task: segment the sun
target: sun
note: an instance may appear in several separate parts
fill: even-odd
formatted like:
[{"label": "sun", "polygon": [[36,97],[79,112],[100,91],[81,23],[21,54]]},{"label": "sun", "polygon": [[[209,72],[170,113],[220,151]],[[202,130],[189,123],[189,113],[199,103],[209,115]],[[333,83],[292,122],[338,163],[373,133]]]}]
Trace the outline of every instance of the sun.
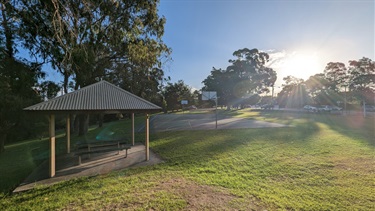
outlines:
[{"label": "sun", "polygon": [[321,63],[317,54],[318,53],[298,52],[294,52],[284,59],[283,66],[282,64],[281,70],[283,74],[281,75],[289,76],[289,75],[306,80],[307,79],[311,76],[323,71]]}]

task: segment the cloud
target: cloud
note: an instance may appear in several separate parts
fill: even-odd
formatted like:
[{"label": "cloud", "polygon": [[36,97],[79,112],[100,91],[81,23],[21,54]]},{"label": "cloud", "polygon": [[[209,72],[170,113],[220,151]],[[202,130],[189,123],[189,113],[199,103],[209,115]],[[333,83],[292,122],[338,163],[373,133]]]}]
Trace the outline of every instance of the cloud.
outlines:
[{"label": "cloud", "polygon": [[280,51],[271,50],[267,50],[269,51],[268,55],[269,53],[270,58],[268,63],[267,66],[274,69],[278,69],[282,67],[284,65],[286,57],[287,58],[291,56],[284,50]]}]

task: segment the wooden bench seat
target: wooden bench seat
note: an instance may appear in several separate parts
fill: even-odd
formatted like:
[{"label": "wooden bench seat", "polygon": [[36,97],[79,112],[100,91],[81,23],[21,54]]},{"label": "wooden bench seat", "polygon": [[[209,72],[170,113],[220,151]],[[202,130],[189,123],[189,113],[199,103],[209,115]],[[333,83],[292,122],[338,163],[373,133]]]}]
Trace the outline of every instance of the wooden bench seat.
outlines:
[{"label": "wooden bench seat", "polygon": [[123,145],[128,143],[128,140],[124,139],[120,139],[118,140],[114,140],[100,141],[96,141],[80,142],[76,143],[76,149],[78,150],[87,148],[90,152],[90,148],[101,147],[112,146],[117,145],[119,148],[122,144]]},{"label": "wooden bench seat", "polygon": [[131,149],[131,145],[125,143],[127,142],[119,140],[117,141],[101,141],[85,143],[80,143],[76,144],[77,153],[76,151],[75,155],[78,156],[78,164],[81,165],[81,158],[83,155],[87,155],[90,157],[91,154],[103,153],[108,152],[114,151],[118,151],[118,153],[123,150],[127,151],[124,158],[126,158],[128,153],[128,150]]}]

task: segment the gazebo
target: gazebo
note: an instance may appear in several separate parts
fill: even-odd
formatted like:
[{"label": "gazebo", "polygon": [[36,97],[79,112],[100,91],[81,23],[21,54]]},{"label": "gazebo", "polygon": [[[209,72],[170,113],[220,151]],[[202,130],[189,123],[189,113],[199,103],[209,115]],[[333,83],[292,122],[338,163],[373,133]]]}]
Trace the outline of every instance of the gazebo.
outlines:
[{"label": "gazebo", "polygon": [[88,86],[87,86],[75,91],[35,105],[23,109],[26,111],[39,113],[49,116],[49,136],[50,148],[49,177],[55,177],[55,163],[56,159],[55,148],[55,115],[66,115],[66,145],[67,153],[70,153],[70,115],[75,114],[95,114],[102,113],[106,114],[123,113],[131,113],[132,121],[132,143],[134,146],[134,113],[146,113],[145,126],[145,160],[148,161],[150,156],[149,153],[149,114],[161,110],[160,107],[150,102],[118,87],[104,80]]}]

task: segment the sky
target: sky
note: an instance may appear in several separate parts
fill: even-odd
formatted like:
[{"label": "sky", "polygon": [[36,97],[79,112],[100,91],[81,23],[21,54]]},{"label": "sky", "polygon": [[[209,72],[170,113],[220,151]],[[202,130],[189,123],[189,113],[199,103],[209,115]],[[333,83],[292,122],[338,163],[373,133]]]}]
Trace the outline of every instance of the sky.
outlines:
[{"label": "sky", "polygon": [[[234,51],[245,48],[251,49],[256,48],[269,54],[271,60],[266,64],[277,72],[277,80],[275,86],[275,93],[279,92],[283,83],[283,78],[290,75],[306,80],[309,76],[323,72],[327,62],[342,62],[348,65],[348,60],[356,60],[365,57],[375,60],[375,0],[160,0],[159,15],[166,17],[165,32],[162,40],[172,49],[171,61],[164,64],[163,69],[166,75],[171,77],[172,83],[182,80],[194,90],[203,88],[202,81],[209,76],[213,67],[225,69],[229,64],[228,59],[235,59],[232,55]],[[47,65],[44,69],[47,73],[46,79],[59,82],[63,80],[60,74]],[[28,55],[26,51],[19,49],[22,56]]]},{"label": "sky", "polygon": [[272,57],[267,65],[275,70],[278,76],[275,87],[280,87],[283,83],[282,78],[291,75],[299,78],[306,79],[310,76],[323,71],[328,62],[342,62],[347,65],[349,60],[357,60],[364,57],[374,60],[375,45],[374,41],[375,11],[374,0],[299,0],[280,1],[276,0],[216,0],[160,0],[159,14],[167,19],[163,40],[172,50],[171,56],[173,61],[166,63],[164,67],[165,73],[171,77],[171,83],[181,80],[194,89],[199,89],[203,87],[202,81],[209,75],[213,67],[225,69],[229,64],[228,60],[234,58],[232,55],[234,51],[244,48],[256,48],[267,53]]}]

